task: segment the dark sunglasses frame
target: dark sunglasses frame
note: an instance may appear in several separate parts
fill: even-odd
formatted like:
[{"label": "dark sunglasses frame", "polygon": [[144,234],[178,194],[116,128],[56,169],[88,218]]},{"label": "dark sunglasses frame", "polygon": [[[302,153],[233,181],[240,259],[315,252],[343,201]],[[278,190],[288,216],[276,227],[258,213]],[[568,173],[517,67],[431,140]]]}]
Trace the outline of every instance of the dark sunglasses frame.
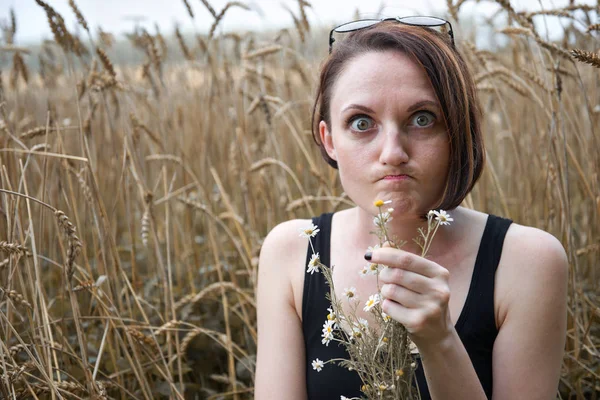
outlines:
[{"label": "dark sunglasses frame", "polygon": [[[339,25],[331,30],[329,36],[329,52],[331,55],[333,43],[335,42],[334,33],[346,33],[368,28],[385,21],[395,21],[399,23],[412,26],[433,27],[441,26],[448,24],[449,28],[448,32],[450,36],[453,49],[455,46],[454,36],[451,23],[448,21],[438,17],[428,16],[411,16],[407,17],[398,17],[379,19],[366,19],[353,21]],[[339,30],[345,26],[358,23],[363,22],[366,24],[353,29]]]}]

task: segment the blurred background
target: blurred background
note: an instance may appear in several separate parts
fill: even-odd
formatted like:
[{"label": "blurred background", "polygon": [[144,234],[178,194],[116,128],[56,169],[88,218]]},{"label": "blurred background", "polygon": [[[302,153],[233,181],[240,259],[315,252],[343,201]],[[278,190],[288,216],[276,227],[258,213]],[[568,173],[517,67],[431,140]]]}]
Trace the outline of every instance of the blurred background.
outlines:
[{"label": "blurred background", "polygon": [[452,21],[458,47],[471,67],[482,107],[487,156],[485,172],[463,205],[549,231],[561,241],[569,256],[569,306],[567,339],[557,399],[600,399],[600,131],[600,33],[598,1],[458,0],[408,2],[333,1],[113,0],[0,0],[0,399],[252,399],[256,348],[256,281],[259,251],[264,237],[277,223],[294,218],[305,218],[352,206],[334,171],[323,160],[312,139],[310,118],[320,65],[327,53],[327,34],[334,25],[358,18],[432,14]]}]

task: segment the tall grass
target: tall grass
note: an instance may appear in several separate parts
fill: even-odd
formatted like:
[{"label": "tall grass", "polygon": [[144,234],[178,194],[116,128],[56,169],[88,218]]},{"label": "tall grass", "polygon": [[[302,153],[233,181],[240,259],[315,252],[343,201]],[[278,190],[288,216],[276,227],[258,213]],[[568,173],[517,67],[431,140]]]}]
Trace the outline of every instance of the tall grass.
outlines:
[{"label": "tall grass", "polygon": [[[44,44],[38,73],[28,69],[31,52],[14,44],[15,22],[6,25],[2,52],[12,57],[12,69],[0,74],[0,132],[0,398],[170,398],[183,399],[252,398],[256,345],[255,298],[257,259],[262,239],[277,222],[347,207],[353,203],[343,193],[335,172],[324,163],[311,140],[309,119],[319,62],[326,52],[324,29],[307,24],[308,2],[301,0],[291,13],[296,25],[269,36],[253,34],[219,34],[218,25],[230,7],[247,7],[237,2],[215,11],[208,2],[185,2],[193,19],[193,7],[207,6],[214,19],[210,36],[185,37],[177,32],[179,47],[169,46],[161,33],[139,30],[128,37],[133,47],[146,57],[143,65],[123,67],[111,62],[111,36],[104,31],[96,41],[88,31],[85,15],[70,1],[85,36],[77,37],[67,30],[63,18],[44,2],[36,0],[48,15],[55,41]],[[498,1],[511,26],[498,26],[498,35],[511,35],[510,44],[494,52],[478,49],[470,39],[459,36],[457,43],[474,69],[484,111],[488,162],[485,173],[464,205],[547,230],[562,240],[570,259],[568,335],[559,394],[561,398],[585,399],[600,397],[600,296],[598,262],[600,251],[600,137],[600,78],[597,60],[597,8],[572,6],[540,15],[515,12],[507,1]],[[589,26],[588,31],[567,26],[563,43],[549,43],[539,35],[531,21],[559,17]],[[457,18],[462,1],[450,5],[449,14]]]}]

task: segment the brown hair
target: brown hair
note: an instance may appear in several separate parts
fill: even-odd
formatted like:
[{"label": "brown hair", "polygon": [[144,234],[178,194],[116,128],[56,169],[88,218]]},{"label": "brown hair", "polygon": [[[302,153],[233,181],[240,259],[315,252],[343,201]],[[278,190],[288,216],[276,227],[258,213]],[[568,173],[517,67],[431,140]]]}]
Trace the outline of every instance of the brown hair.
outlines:
[{"label": "brown hair", "polygon": [[465,60],[450,42],[449,35],[429,28],[412,26],[387,21],[376,24],[372,27],[344,34],[343,40],[336,41],[332,52],[321,67],[320,79],[312,114],[312,134],[325,160],[332,167],[337,168],[337,162],[329,157],[320,139],[319,130],[319,121],[324,120],[331,132],[330,102],[334,85],[346,65],[354,58],[368,52],[393,50],[407,55],[424,68],[442,108],[450,142],[450,157],[449,170],[445,189],[441,202],[436,208],[449,210],[458,206],[472,189],[481,174],[485,160],[485,152],[480,127],[480,108],[473,79]]}]

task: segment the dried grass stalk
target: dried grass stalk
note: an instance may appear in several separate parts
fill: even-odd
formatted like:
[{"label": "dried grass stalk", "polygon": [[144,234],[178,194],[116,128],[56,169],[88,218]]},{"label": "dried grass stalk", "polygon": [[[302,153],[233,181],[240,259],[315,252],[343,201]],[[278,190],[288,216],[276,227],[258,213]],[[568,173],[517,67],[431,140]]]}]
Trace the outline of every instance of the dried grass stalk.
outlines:
[{"label": "dried grass stalk", "polygon": [[89,34],[89,28],[87,23],[83,15],[79,9],[74,1],[75,0],[69,0],[68,3],[70,7],[76,16],[78,22]]},{"label": "dried grass stalk", "polygon": [[157,355],[160,353],[160,349],[158,345],[155,340],[136,329],[132,328],[127,328],[128,333],[134,338],[136,342],[143,346],[148,348],[149,354],[153,355]]},{"label": "dried grass stalk", "polygon": [[212,25],[210,29],[208,37],[211,39],[213,38],[215,30],[223,18],[224,18],[225,14],[230,8],[237,7],[244,9],[249,11],[251,9],[245,4],[240,2],[234,1],[232,2],[228,2],[223,8],[219,14],[215,16],[215,20]]},{"label": "dried grass stalk", "polygon": [[20,52],[16,51],[13,56],[13,68],[11,74],[11,86],[16,88],[17,81],[19,76],[21,76],[26,84],[29,80],[29,75],[27,67]]},{"label": "dried grass stalk", "polygon": [[21,256],[27,255],[30,254],[28,249],[24,246],[16,243],[11,243],[4,241],[0,241],[0,251],[2,251],[6,253],[7,254],[15,254]]},{"label": "dried grass stalk", "polygon": [[600,23],[595,24],[589,25],[586,31],[587,33],[594,31],[600,31]]},{"label": "dried grass stalk", "polygon": [[30,309],[32,309],[32,307],[30,303],[26,300],[25,299],[23,295],[14,290],[9,290],[2,287],[0,287],[0,293],[4,294],[5,295],[17,306],[24,306]]},{"label": "dried grass stalk", "polygon": [[63,17],[59,14],[50,6],[42,0],[35,0],[37,4],[41,6],[45,11],[47,16],[48,22],[53,33],[54,38],[57,43],[62,47],[65,52],[70,52],[73,48],[73,39],[71,35],[68,31],[65,23]]},{"label": "dried grass stalk", "polygon": [[96,50],[100,60],[104,68],[109,74],[113,79],[116,78],[116,73],[113,65],[109,58],[105,52],[105,51],[100,48],[97,48]]},{"label": "dried grass stalk", "polygon": [[531,29],[520,27],[507,27],[500,30],[498,32],[502,33],[509,35],[520,35],[533,36],[533,33]]},{"label": "dried grass stalk", "polygon": [[214,17],[212,18],[217,18],[217,14],[215,10],[210,4],[207,0],[200,0],[202,3],[207,9],[211,14]]},{"label": "dried grass stalk", "polygon": [[243,58],[247,60],[250,60],[255,58],[262,57],[279,52],[283,49],[283,46],[276,44],[273,45],[264,47],[263,47],[250,52],[250,53],[245,54]]},{"label": "dried grass stalk", "polygon": [[576,59],[581,62],[589,64],[597,68],[600,68],[600,57],[598,54],[579,49],[572,49],[571,52],[572,57]]},{"label": "dried grass stalk", "polygon": [[181,50],[185,58],[190,61],[193,61],[194,57],[187,46],[178,26],[176,26],[175,29],[175,35]]},{"label": "dried grass stalk", "polygon": [[46,134],[46,132],[51,132],[57,130],[52,128],[48,128],[45,126],[39,126],[28,130],[25,132],[19,135],[19,138],[23,140],[28,140],[36,137],[41,136]]},{"label": "dried grass stalk", "polygon": [[63,230],[66,236],[67,236],[68,248],[67,252],[66,273],[69,280],[72,278],[74,271],[73,267],[74,261],[78,254],[82,246],[82,243],[76,234],[76,228],[70,221],[63,211],[57,209],[54,214],[57,219],[59,225]]},{"label": "dried grass stalk", "polygon": [[189,0],[183,0],[183,2],[185,6],[188,13],[193,20],[194,18],[194,14],[192,9],[188,1]]}]

